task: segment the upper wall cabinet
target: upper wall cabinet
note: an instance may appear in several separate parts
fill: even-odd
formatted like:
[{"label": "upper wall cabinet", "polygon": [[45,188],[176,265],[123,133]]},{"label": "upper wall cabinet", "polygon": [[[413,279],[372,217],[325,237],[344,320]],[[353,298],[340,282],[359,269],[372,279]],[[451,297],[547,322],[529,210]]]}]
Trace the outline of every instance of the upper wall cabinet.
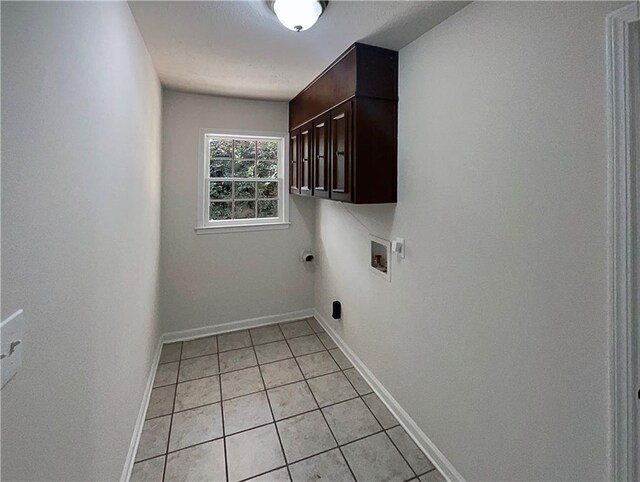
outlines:
[{"label": "upper wall cabinet", "polygon": [[312,144],[312,134],[313,126],[311,122],[303,126],[300,130],[300,194],[310,196],[312,195]]},{"label": "upper wall cabinet", "polygon": [[289,189],[291,194],[300,194],[299,164],[298,162],[300,129],[297,129],[290,132],[289,145]]},{"label": "upper wall cabinet", "polygon": [[393,203],[397,201],[397,102],[398,54],[394,51],[357,43],[350,48],[290,102],[289,110],[290,132],[290,167],[291,193],[360,204]]}]

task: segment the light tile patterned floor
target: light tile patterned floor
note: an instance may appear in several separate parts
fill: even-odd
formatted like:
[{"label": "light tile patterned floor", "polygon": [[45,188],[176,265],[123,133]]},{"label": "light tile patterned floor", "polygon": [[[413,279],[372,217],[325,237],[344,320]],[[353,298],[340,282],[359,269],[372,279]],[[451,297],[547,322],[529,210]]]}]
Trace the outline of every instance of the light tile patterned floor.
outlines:
[{"label": "light tile patterned floor", "polygon": [[364,482],[389,481],[444,482],[442,477],[315,319],[309,319],[165,345],[162,350],[132,475],[131,481],[291,481]]}]

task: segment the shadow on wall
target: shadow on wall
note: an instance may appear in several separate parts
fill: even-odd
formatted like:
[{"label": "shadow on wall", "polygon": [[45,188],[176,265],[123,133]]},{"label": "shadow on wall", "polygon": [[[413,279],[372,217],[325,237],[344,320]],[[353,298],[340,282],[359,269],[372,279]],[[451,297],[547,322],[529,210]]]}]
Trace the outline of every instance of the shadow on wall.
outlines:
[{"label": "shadow on wall", "polygon": [[312,214],[314,209],[314,199],[306,197],[300,196],[290,195],[290,202],[293,206],[290,205],[290,211],[295,210],[299,211],[302,215],[301,220],[305,226],[308,231],[313,233],[315,229],[315,221],[313,215],[306,215],[308,214]]},{"label": "shadow on wall", "polygon": [[[325,300],[320,301],[318,289],[328,290],[330,299],[339,299],[343,286],[360,292],[364,301],[370,284],[381,282],[378,278],[370,276],[370,234],[390,241],[393,232],[396,212],[396,204],[354,205],[318,199],[316,207],[315,246],[317,279],[315,305],[327,320],[341,333],[341,326],[332,321],[328,314]],[[341,262],[335,262],[336,253],[340,253]],[[343,318],[348,317],[349,309],[347,305]],[[323,233],[332,233],[332,236],[323,236]],[[317,306],[322,302],[323,306]]]}]

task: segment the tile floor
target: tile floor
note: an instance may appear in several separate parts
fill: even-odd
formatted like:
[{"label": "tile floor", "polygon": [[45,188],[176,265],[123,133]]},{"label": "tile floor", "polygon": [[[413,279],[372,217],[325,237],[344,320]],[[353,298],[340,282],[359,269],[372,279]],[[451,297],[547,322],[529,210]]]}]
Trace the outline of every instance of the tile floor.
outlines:
[{"label": "tile floor", "polygon": [[301,320],[188,341],[164,345],[156,374],[131,480],[136,481],[318,481],[401,481],[440,482],[445,481],[314,318]]}]

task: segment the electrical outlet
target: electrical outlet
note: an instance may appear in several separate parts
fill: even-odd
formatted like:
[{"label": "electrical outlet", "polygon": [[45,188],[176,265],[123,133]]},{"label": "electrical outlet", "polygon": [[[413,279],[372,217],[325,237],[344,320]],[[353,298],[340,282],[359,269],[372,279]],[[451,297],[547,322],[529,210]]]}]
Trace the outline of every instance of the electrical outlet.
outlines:
[{"label": "electrical outlet", "polygon": [[22,360],[23,342],[23,310],[19,310],[0,324],[0,356],[1,378],[2,388],[14,377],[21,365]]}]

